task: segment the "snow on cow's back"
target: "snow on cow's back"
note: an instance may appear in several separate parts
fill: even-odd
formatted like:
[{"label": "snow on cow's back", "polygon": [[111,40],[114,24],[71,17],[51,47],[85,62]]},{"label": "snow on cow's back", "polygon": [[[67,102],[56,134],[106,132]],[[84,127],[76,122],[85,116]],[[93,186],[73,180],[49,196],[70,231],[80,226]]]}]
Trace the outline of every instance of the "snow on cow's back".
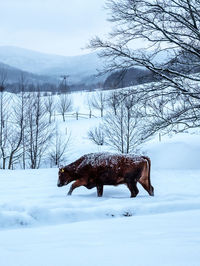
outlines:
[{"label": "snow on cow's back", "polygon": [[126,161],[134,162],[135,163],[139,163],[145,160],[144,157],[138,155],[130,154],[121,154],[105,152],[106,153],[93,153],[87,154],[81,157],[82,158],[81,162],[78,167],[79,168],[81,168],[87,165],[90,165],[94,167],[97,167],[102,165],[111,167],[116,165],[123,160]]}]

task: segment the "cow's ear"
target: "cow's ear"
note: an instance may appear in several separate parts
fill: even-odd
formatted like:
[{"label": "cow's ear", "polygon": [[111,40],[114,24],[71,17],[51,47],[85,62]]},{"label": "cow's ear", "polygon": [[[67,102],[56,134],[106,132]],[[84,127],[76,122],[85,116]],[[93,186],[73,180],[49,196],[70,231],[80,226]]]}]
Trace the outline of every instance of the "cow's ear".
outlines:
[{"label": "cow's ear", "polygon": [[64,168],[59,169],[61,170],[61,173],[64,173]]}]

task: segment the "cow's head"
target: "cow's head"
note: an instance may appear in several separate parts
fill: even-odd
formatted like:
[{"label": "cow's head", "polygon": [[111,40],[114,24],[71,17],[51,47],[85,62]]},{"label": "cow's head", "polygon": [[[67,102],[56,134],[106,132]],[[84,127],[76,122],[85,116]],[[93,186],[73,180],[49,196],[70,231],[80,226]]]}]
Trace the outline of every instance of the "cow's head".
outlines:
[{"label": "cow's head", "polygon": [[57,186],[60,187],[64,186],[70,183],[72,180],[67,169],[65,168],[60,168],[58,174],[58,179]]}]

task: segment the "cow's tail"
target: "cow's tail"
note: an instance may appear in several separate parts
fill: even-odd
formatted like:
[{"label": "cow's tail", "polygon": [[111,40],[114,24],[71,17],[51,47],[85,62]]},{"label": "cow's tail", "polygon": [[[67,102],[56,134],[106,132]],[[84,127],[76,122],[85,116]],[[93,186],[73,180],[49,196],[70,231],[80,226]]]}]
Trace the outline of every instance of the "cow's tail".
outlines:
[{"label": "cow's tail", "polygon": [[147,159],[148,165],[148,179],[150,186],[151,184],[150,176],[151,166],[151,162],[150,158],[146,156],[142,156],[142,159],[143,157],[146,161]]},{"label": "cow's tail", "polygon": [[148,175],[149,189],[149,194],[152,196],[154,196],[154,189],[152,185],[151,184],[150,176],[151,168],[151,162],[150,158],[146,156],[142,156],[143,158],[147,160],[148,164]]}]

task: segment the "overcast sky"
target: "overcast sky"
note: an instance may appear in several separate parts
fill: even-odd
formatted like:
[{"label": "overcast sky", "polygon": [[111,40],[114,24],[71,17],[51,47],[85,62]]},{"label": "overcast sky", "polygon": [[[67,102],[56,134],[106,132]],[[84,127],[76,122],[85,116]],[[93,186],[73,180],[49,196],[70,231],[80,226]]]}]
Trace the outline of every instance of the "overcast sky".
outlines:
[{"label": "overcast sky", "polygon": [[43,52],[65,55],[76,55],[88,52],[80,49],[83,48],[91,37],[96,35],[103,36],[108,30],[109,24],[106,20],[107,15],[103,7],[105,2],[104,0],[0,0],[0,45],[9,45],[22,47]]}]

